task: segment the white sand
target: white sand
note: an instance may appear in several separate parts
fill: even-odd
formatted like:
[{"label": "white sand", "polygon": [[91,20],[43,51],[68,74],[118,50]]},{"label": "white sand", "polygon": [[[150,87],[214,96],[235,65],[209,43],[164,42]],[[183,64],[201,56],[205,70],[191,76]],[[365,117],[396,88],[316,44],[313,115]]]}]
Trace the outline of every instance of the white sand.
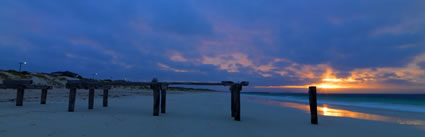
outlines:
[{"label": "white sand", "polygon": [[137,95],[114,98],[109,99],[109,107],[103,109],[101,97],[97,96],[94,110],[87,110],[87,100],[83,100],[79,95],[76,105],[75,112],[67,112],[67,97],[60,101],[48,102],[55,97],[49,96],[46,105],[40,105],[38,100],[27,100],[22,107],[16,107],[13,102],[0,102],[0,137],[92,137],[96,136],[103,137],[214,137],[277,137],[281,136],[292,137],[404,137],[425,137],[425,130],[412,126],[391,123],[344,118],[328,117],[319,117],[320,125],[310,125],[310,116],[303,111],[250,101],[247,97],[242,97],[242,103],[241,122],[233,121],[230,112],[230,99],[228,94],[220,93],[186,93],[184,94],[168,94],[167,99],[167,113],[156,117],[152,116],[152,96],[145,96]]}]

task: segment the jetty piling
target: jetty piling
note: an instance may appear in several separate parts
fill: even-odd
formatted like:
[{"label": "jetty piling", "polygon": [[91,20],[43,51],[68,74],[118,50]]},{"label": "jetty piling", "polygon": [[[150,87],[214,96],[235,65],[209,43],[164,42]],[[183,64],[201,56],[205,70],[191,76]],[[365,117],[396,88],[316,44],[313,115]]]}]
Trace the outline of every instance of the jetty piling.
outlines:
[{"label": "jetty piling", "polygon": [[18,88],[17,89],[17,93],[16,102],[16,106],[23,106],[24,92],[24,88],[22,87]]},{"label": "jetty piling", "polygon": [[166,84],[161,84],[161,100],[160,98],[161,102],[161,113],[166,113],[166,90],[168,89],[168,85]]},{"label": "jetty piling", "polygon": [[233,89],[235,87],[231,86],[230,90],[231,100],[231,115],[234,119],[235,115],[235,110],[234,112],[235,107],[234,109],[235,103],[235,93]]},{"label": "jetty piling", "polygon": [[94,99],[95,89],[94,88],[90,88],[89,91],[88,105],[88,109],[93,109],[94,105]]},{"label": "jetty piling", "polygon": [[[158,79],[154,78],[151,82],[133,82],[121,81],[103,82],[91,80],[69,80],[66,85],[66,88],[69,89],[69,95],[68,112],[74,112],[77,93],[78,89],[89,89],[88,105],[88,109],[94,109],[94,98],[96,89],[103,89],[103,107],[108,107],[108,101],[109,91],[112,87],[127,86],[150,86],[153,91],[153,116],[159,116],[159,112],[161,109],[161,113],[166,113],[166,96],[169,85],[190,85],[213,86],[230,86],[231,98],[231,106],[232,116],[236,121],[240,121],[240,93],[243,86],[248,86],[248,82],[235,83],[231,81],[224,81],[216,83],[200,82],[158,82]],[[49,86],[42,86],[32,85],[32,80],[4,80],[2,85],[0,83],[0,89],[9,89],[9,88],[17,90],[16,102],[16,106],[23,106],[24,92],[25,89],[41,89],[41,97],[40,104],[46,104],[48,89],[53,88]]]},{"label": "jetty piling", "polygon": [[310,86],[309,89],[309,100],[311,116],[311,124],[316,124],[314,125],[318,124],[317,106],[317,98],[316,87],[314,86]]},{"label": "jetty piling", "polygon": [[44,90],[47,95],[47,90],[53,88],[50,86],[44,86],[36,85],[32,85],[33,81],[31,80],[3,80],[3,84],[0,84],[0,89],[16,89],[17,92],[15,102],[16,100],[16,106],[23,106],[25,89],[42,89],[42,93],[41,102],[44,102],[45,103],[46,98],[43,98],[43,92]]},{"label": "jetty piling", "polygon": [[41,95],[40,104],[46,104],[47,97],[48,91],[48,89],[47,88],[43,88],[41,92]]},{"label": "jetty piling", "polygon": [[231,90],[232,98],[231,96],[232,107],[231,105],[232,112],[232,116],[236,121],[240,121],[240,92],[242,89],[242,84],[235,84],[233,85],[232,85],[230,89]]},{"label": "jetty piling", "polygon": [[69,97],[68,113],[69,112],[74,112],[76,97],[76,93],[77,89],[75,88],[71,88],[69,94],[70,92]]},{"label": "jetty piling", "polygon": [[109,88],[105,88],[104,90],[103,97],[103,107],[108,107],[108,100],[109,92]]},{"label": "jetty piling", "polygon": [[160,84],[159,84],[157,79],[155,77],[152,81],[151,87],[153,91],[153,116],[159,116],[159,112],[160,98]]}]

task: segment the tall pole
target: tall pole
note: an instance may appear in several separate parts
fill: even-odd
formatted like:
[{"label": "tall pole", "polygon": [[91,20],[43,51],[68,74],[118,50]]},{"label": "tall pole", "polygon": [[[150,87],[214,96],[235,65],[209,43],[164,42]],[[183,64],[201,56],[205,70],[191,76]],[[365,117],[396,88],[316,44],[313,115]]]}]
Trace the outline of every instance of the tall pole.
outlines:
[{"label": "tall pole", "polygon": [[21,71],[22,67],[22,65],[26,65],[27,63],[25,60],[24,62],[20,62],[19,65],[19,73]]}]

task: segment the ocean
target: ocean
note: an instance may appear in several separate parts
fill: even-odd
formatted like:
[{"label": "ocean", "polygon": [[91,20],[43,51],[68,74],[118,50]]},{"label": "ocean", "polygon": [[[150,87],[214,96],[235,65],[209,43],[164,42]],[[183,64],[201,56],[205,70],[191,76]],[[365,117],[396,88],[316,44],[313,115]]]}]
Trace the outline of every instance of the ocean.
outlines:
[{"label": "ocean", "polygon": [[[317,100],[319,105],[325,105],[323,104],[332,105],[349,106],[369,108],[390,110],[410,112],[416,112],[425,113],[425,94],[317,94]],[[308,94],[292,93],[281,93],[259,92],[245,92],[244,95],[249,96],[253,96],[265,98],[273,100],[282,101],[295,102],[299,103],[308,104]]]}]

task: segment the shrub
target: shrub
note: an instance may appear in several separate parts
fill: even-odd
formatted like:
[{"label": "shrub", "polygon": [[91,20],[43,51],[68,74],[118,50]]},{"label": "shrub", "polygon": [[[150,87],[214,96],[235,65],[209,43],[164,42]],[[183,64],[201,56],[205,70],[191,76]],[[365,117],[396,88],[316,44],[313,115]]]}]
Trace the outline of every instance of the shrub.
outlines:
[{"label": "shrub", "polygon": [[9,70],[5,71],[16,76],[18,76],[22,79],[28,79],[32,78],[31,74],[29,72],[25,71],[20,72],[13,70]]},{"label": "shrub", "polygon": [[6,80],[10,80],[9,76],[3,73],[0,73],[0,78]]}]

